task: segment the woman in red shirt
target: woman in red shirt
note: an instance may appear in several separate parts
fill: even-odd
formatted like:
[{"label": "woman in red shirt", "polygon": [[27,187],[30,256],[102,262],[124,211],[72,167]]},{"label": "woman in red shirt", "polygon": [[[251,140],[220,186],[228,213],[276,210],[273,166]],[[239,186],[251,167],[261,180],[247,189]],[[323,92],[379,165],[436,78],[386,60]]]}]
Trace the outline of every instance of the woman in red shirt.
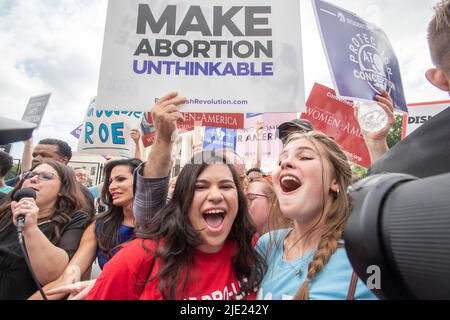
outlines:
[{"label": "woman in red shirt", "polygon": [[[247,209],[246,199],[241,189],[236,171],[221,151],[198,153],[183,169],[178,177],[173,196],[169,203],[152,216],[147,225],[138,227],[137,238],[123,247],[105,267],[86,299],[149,299],[153,300],[170,299],[225,300],[232,299],[255,299],[255,289],[259,286],[266,269],[264,258],[258,254],[254,248],[253,236],[256,231],[250,219]],[[164,184],[166,195],[168,182]]]}]

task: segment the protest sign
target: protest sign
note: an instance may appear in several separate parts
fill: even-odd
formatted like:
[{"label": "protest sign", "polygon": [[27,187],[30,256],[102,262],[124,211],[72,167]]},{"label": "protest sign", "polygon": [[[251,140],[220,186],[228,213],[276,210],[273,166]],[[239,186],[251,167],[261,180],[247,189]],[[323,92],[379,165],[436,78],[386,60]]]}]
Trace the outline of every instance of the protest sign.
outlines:
[{"label": "protest sign", "polygon": [[230,149],[236,150],[236,138],[237,130],[233,129],[229,129],[213,127],[205,127],[204,136],[203,146],[203,150],[208,150],[229,148]]},{"label": "protest sign", "polygon": [[83,153],[88,153],[124,157],[135,157],[135,143],[130,135],[130,129],[139,129],[139,125],[142,116],[142,112],[112,111],[96,110],[95,105],[95,97],[91,101],[86,115],[78,145],[78,152]]},{"label": "protest sign", "polygon": [[261,137],[262,141],[260,142],[262,147],[261,160],[261,165],[266,171],[270,172],[276,166],[278,157],[282,149],[282,143],[277,137],[277,129],[280,124],[291,120],[297,118],[297,113],[267,113],[263,114],[247,114],[244,124],[244,129],[237,131],[237,143],[236,152],[243,157],[248,167],[249,166],[253,166],[256,156],[258,137],[256,131],[258,120],[262,120],[264,124],[263,132]]},{"label": "protest sign", "polygon": [[77,139],[79,139],[81,135],[83,126],[83,124],[80,125],[75,129],[71,132],[71,135],[75,137]]},{"label": "protest sign", "polygon": [[36,124],[38,129],[40,125],[47,106],[51,95],[51,93],[43,95],[35,96],[30,98],[22,118],[23,121],[27,121]]},{"label": "protest sign", "polygon": [[304,105],[303,63],[301,41],[300,3],[296,0],[285,0],[276,2],[268,0],[248,0],[244,3],[240,0],[196,0],[194,4],[189,0],[158,0],[150,1],[128,0],[109,0],[106,23],[98,90],[98,108],[113,110],[135,110],[148,111],[157,99],[171,91],[176,91],[188,98],[183,112],[222,112],[231,113],[254,112],[301,112]]},{"label": "protest sign", "polygon": [[414,131],[427,121],[442,111],[450,107],[450,100],[446,101],[440,101],[408,104],[409,110],[409,114],[403,114],[402,139],[403,139]]},{"label": "protest sign", "polygon": [[395,109],[404,112],[408,112],[404,94],[398,60],[384,31],[372,24],[365,21],[353,13],[321,0],[313,0],[313,5],[322,41],[336,90],[338,96],[349,100],[370,101],[375,101],[375,95],[380,93],[383,89],[389,92],[393,100]]},{"label": "protest sign", "polygon": [[[216,127],[230,129],[242,129],[244,126],[244,114],[235,113],[237,114],[209,113],[204,113],[182,112],[183,120],[177,123],[178,133],[182,133],[194,130],[194,127]],[[151,146],[154,141],[156,132],[152,121],[151,113],[147,113],[142,119],[141,126],[141,130],[143,134],[142,140],[145,147]]]},{"label": "protest sign", "polygon": [[346,153],[349,160],[363,167],[368,168],[372,162],[367,148],[358,122],[354,115],[353,107],[351,102],[343,100],[337,97],[334,90],[325,86],[315,83],[309,97],[307,104],[307,109],[306,113],[302,114],[301,118],[306,119],[312,122],[314,129],[320,131],[334,139]]},{"label": "protest sign", "polygon": [[12,146],[12,144],[8,144],[6,145],[0,145],[0,151],[1,151],[5,152],[9,154],[11,150]]}]

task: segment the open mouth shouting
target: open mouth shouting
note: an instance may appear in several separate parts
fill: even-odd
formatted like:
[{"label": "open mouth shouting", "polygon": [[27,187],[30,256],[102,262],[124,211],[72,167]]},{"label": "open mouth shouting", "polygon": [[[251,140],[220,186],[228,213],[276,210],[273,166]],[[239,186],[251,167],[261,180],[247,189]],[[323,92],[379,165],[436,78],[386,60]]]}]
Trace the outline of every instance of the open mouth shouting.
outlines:
[{"label": "open mouth shouting", "polygon": [[284,194],[289,194],[293,193],[299,189],[302,185],[301,181],[296,177],[291,175],[281,175],[280,178],[280,185],[282,190]]},{"label": "open mouth shouting", "polygon": [[214,209],[208,209],[202,212],[202,216],[207,225],[210,232],[220,232],[223,228],[224,221],[226,214],[226,210],[225,210],[221,208],[216,208]]}]

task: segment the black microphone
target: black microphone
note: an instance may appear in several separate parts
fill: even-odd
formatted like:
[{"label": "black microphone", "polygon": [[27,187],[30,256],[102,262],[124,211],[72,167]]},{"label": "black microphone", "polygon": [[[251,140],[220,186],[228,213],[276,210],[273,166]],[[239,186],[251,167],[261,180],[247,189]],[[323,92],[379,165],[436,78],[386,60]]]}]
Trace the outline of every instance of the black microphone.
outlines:
[{"label": "black microphone", "polygon": [[[13,197],[13,201],[19,202],[22,198],[31,198],[36,199],[36,193],[34,189],[30,188],[22,188],[15,193]],[[17,217],[17,231],[21,233],[24,226],[25,220],[25,216],[21,215]]]}]

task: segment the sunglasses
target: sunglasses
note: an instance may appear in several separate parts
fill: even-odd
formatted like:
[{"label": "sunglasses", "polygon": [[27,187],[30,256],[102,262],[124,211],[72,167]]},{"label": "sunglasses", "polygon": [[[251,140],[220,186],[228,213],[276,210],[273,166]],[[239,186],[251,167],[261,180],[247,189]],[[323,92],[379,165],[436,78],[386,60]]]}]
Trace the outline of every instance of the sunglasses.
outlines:
[{"label": "sunglasses", "polygon": [[35,176],[37,176],[40,181],[48,181],[58,177],[55,173],[49,172],[41,172],[39,173],[35,172],[30,171],[26,172],[22,175],[23,179],[27,180],[31,179]]}]

